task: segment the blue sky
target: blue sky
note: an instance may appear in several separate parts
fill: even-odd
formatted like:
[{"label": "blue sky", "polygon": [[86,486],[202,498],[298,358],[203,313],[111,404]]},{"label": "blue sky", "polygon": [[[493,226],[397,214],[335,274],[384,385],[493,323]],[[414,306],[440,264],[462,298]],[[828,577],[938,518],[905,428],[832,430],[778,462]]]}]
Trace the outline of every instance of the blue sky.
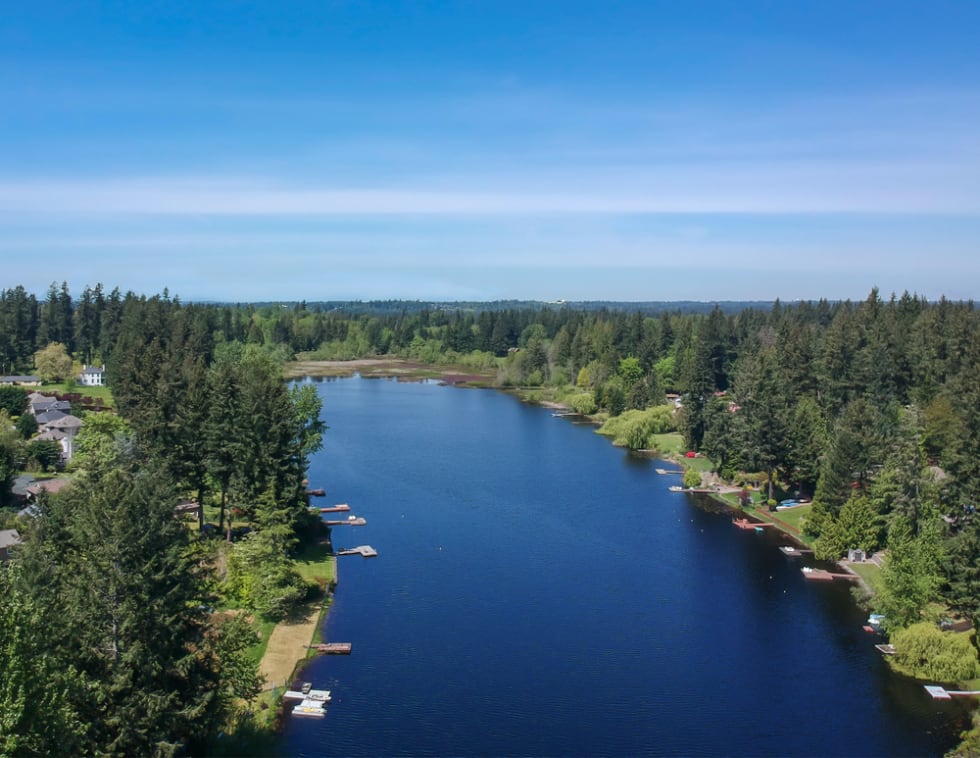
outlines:
[{"label": "blue sky", "polygon": [[963,299],[980,297],[980,107],[979,2],[661,2],[493,1],[481,2],[48,2],[37,0],[5,6],[0,16],[0,288],[21,284],[42,295],[52,281],[67,280],[74,293],[95,282],[150,294],[166,288],[185,299],[537,299],[684,300],[863,298],[870,289]]}]

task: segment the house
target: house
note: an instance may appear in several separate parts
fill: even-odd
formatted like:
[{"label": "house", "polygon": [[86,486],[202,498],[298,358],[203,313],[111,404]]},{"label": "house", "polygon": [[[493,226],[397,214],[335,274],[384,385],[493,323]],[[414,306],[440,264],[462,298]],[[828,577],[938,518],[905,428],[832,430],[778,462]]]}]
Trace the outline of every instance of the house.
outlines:
[{"label": "house", "polygon": [[35,481],[26,487],[27,497],[36,499],[42,491],[51,494],[56,494],[69,484],[71,480],[65,477]]},{"label": "house", "polygon": [[10,549],[22,543],[22,541],[17,531],[12,528],[7,530],[0,530],[0,562],[6,561],[10,559]]},{"label": "house", "polygon": [[68,414],[71,410],[71,405],[69,401],[63,400],[59,400],[55,397],[42,394],[37,392],[34,392],[28,395],[28,412],[37,417],[41,414],[52,411],[60,411]]},{"label": "house", "polygon": [[4,376],[0,377],[0,385],[29,386],[38,386],[42,383],[40,377],[31,375],[12,375],[10,376]]},{"label": "house", "polygon": [[62,449],[62,456],[64,461],[70,461],[73,455],[73,441],[84,422],[75,416],[59,411],[50,411],[37,417],[39,434],[34,438],[59,442]]},{"label": "house", "polygon": [[79,376],[79,382],[85,386],[105,386],[105,365],[101,367],[89,366],[84,366],[82,372]]}]

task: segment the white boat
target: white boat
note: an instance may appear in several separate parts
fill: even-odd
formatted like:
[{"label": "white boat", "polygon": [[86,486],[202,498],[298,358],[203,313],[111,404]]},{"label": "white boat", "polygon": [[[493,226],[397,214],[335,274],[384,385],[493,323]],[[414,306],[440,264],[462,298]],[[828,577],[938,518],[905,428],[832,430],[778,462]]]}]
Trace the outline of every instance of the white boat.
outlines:
[{"label": "white boat", "polygon": [[331,691],[327,690],[322,690],[310,689],[306,694],[306,700],[317,701],[317,702],[326,703],[331,701]]}]

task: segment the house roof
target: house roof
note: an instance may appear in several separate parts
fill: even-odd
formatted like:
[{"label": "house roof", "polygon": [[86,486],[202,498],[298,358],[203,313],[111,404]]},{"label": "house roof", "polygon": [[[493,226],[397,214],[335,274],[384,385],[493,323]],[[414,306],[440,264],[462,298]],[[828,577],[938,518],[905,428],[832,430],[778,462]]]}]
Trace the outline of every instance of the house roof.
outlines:
[{"label": "house roof", "polygon": [[48,428],[36,436],[34,439],[50,441],[60,441],[68,436],[63,432],[56,429]]},{"label": "house roof", "polygon": [[58,409],[54,409],[50,410],[45,410],[35,414],[36,421],[40,425],[48,425],[68,416],[68,415],[65,411]]},{"label": "house roof", "polygon": [[84,375],[101,375],[105,373],[105,367],[100,367],[86,366],[81,373]]},{"label": "house roof", "polygon": [[78,429],[85,423],[80,419],[70,414],[62,414],[54,420],[44,423],[50,429],[64,430]]},{"label": "house roof", "polygon": [[29,375],[11,375],[0,377],[0,384],[11,384],[34,383],[39,383],[41,379],[37,376]]},{"label": "house roof", "polygon": [[55,494],[69,484],[71,480],[63,477],[54,479],[36,481],[27,486],[26,490],[28,494],[36,496],[42,491],[48,492],[50,494]]},{"label": "house roof", "polygon": [[0,549],[7,548],[21,543],[21,539],[17,530],[11,529],[6,530],[0,530]]}]

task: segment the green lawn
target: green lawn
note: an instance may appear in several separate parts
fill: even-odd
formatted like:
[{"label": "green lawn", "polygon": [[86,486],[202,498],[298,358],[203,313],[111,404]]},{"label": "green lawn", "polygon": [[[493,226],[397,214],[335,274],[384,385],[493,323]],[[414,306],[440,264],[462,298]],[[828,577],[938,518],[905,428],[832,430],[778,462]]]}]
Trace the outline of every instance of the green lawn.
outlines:
[{"label": "green lawn", "polygon": [[860,576],[873,592],[877,592],[880,584],[880,579],[881,569],[876,564],[864,562],[866,563],[854,563],[848,564],[849,568],[855,573]]},{"label": "green lawn", "polygon": [[91,387],[85,386],[69,381],[70,382],[44,384],[36,390],[48,394],[58,393],[61,394],[74,393],[95,399],[101,399],[106,406],[112,407],[114,402],[110,388],[105,386],[99,387],[95,386]]},{"label": "green lawn", "polygon": [[652,445],[657,452],[663,455],[683,455],[686,451],[684,448],[682,435],[674,433],[652,435],[650,439]]},{"label": "green lawn", "polygon": [[331,555],[327,546],[314,544],[306,547],[296,558],[296,567],[301,576],[306,580],[320,583],[333,584],[336,579],[336,559]]}]

